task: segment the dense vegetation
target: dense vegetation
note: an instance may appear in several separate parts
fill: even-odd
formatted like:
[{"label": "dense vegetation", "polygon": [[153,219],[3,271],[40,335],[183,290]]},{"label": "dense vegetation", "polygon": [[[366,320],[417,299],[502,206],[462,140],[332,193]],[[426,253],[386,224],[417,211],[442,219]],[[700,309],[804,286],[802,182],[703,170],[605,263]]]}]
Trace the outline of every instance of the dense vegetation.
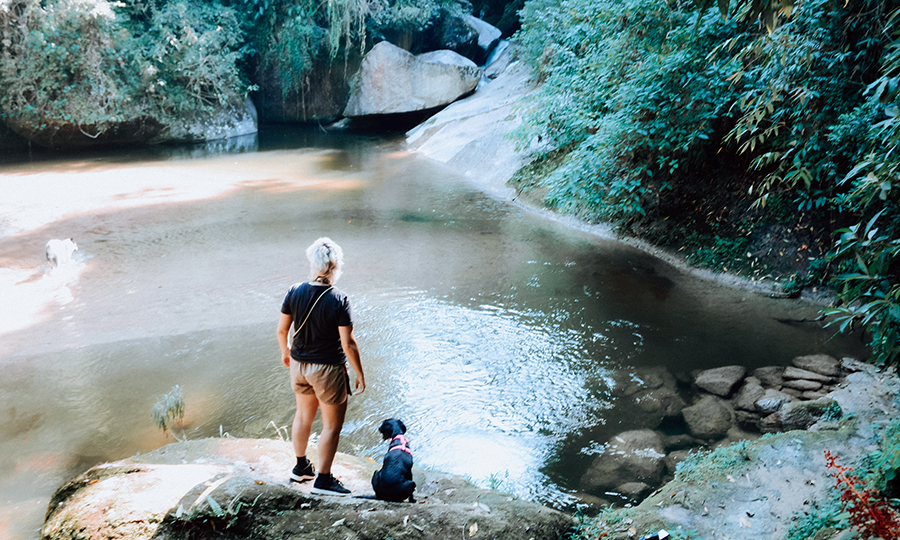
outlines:
[{"label": "dense vegetation", "polygon": [[[896,7],[885,0],[836,3],[826,0],[805,0],[781,10],[777,26],[771,11],[756,19],[756,2],[743,2],[727,19],[714,7],[698,12],[694,3],[645,0],[529,0],[522,11],[522,30],[516,35],[543,83],[518,134],[523,141],[541,141],[544,151],[536,165],[518,177],[522,189],[530,189],[552,206],[592,220],[611,221],[646,238],[679,249],[699,263],[760,278],[793,274],[789,290],[832,280],[843,303],[831,312],[842,330],[861,323],[867,330],[878,362],[895,362],[900,351],[900,284],[897,175],[898,169],[897,76],[900,72]],[[533,173],[542,181],[530,185]]]},{"label": "dense vegetation", "polygon": [[196,4],[178,0],[167,3],[109,3],[103,0],[62,0],[47,2],[36,0],[1,0],[0,6],[0,111],[7,120],[36,130],[53,129],[65,124],[74,125],[90,136],[96,136],[114,124],[151,115],[158,117],[191,109],[195,110],[243,99],[248,89],[245,77],[239,71],[238,64],[247,52],[243,45],[243,33],[237,11],[215,2]]},{"label": "dense vegetation", "polygon": [[361,52],[375,39],[410,40],[450,13],[461,13],[462,8],[451,0],[212,0],[191,3],[185,0],[124,1],[90,0],[0,0],[0,120],[34,132],[73,126],[92,137],[122,122],[163,121],[187,111],[203,110],[242,101],[266,70],[276,73],[285,92],[307,86],[309,73],[316,63],[345,63],[352,52]]}]

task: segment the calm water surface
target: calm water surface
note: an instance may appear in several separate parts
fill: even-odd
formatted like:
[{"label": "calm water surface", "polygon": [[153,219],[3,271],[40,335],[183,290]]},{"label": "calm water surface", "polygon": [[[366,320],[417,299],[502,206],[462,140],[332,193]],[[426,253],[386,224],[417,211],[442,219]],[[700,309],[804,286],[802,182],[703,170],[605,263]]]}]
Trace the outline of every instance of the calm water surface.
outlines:
[{"label": "calm water surface", "polygon": [[[754,368],[809,353],[860,354],[856,341],[828,341],[829,333],[811,324],[778,322],[815,318],[817,308],[724,288],[689,276],[636,250],[565,227],[486,196],[445,169],[403,152],[403,142],[273,130],[247,142],[240,153],[211,155],[201,147],[37,159],[8,156],[0,166],[0,186],[9,195],[0,201],[0,273],[4,307],[0,317],[0,479],[0,538],[33,539],[55,487],[94,464],[148,451],[170,441],[151,422],[151,408],[175,384],[184,387],[189,436],[278,437],[278,429],[290,425],[294,401],[273,335],[282,297],[292,283],[306,278],[305,246],[325,234],[343,245],[347,266],[339,285],[351,297],[369,389],[352,399],[340,451],[376,458],[384,450],[376,429],[382,419],[397,416],[407,423],[418,466],[466,475],[482,486],[495,485],[529,499],[567,509],[575,502],[579,480],[604,441],[617,432],[641,426],[638,416],[609,392],[615,370],[662,365],[677,373],[734,363]],[[81,248],[69,270],[49,272],[42,255],[46,239],[72,236]],[[119,185],[123,191],[103,199],[104,193]]]}]

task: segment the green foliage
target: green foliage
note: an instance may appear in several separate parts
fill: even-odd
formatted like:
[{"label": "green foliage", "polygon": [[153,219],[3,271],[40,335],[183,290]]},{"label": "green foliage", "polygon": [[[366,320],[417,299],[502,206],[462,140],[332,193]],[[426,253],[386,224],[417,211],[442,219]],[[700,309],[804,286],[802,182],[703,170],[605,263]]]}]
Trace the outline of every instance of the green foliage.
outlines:
[{"label": "green foliage", "polygon": [[111,6],[103,0],[87,1],[61,0],[44,4],[38,0],[0,1],[0,111],[12,121],[43,127],[50,121],[71,123],[94,130],[102,130],[106,123],[120,119],[120,115],[136,114],[142,108],[131,99],[135,82],[133,44],[130,35],[120,31]]},{"label": "green foliage", "polygon": [[244,99],[247,87],[237,66],[246,51],[242,47],[243,34],[234,11],[217,3],[190,4],[183,0],[170,3],[146,13],[123,4],[97,0],[7,0],[0,3],[0,107],[5,117],[17,124],[31,127],[35,131],[56,130],[70,124],[92,137],[120,122],[137,121],[152,111],[164,122],[169,115]]},{"label": "green foliage", "polygon": [[843,305],[828,311],[842,332],[859,324],[866,329],[877,365],[894,364],[900,359],[900,224],[900,155],[900,101],[898,97],[898,77],[900,73],[900,9],[895,9],[887,21],[886,30],[895,38],[886,49],[881,75],[868,88],[868,101],[853,118],[867,118],[873,120],[868,126],[865,148],[870,150],[863,160],[846,175],[840,184],[851,189],[838,199],[840,207],[864,219],[851,226],[837,231],[839,238],[830,256],[843,270],[836,280]]},{"label": "green foliage", "polygon": [[165,433],[172,433],[175,438],[180,440],[178,436],[171,428],[176,427],[182,431],[185,411],[185,404],[182,389],[180,385],[175,385],[170,391],[159,399],[153,407],[152,412],[154,424]]},{"label": "green foliage", "polygon": [[173,112],[226,104],[233,101],[246,86],[238,69],[238,63],[247,52],[243,45],[243,33],[238,22],[238,15],[234,10],[215,3],[189,3],[185,0],[175,0],[154,11],[147,28],[136,40],[140,49],[140,63],[142,78],[139,92],[150,97],[154,105]]},{"label": "green foliage", "polygon": [[730,60],[704,61],[713,45],[734,31],[734,25],[711,13],[703,17],[697,33],[687,21],[691,12],[650,0],[609,1],[565,0],[532,0],[522,11],[523,29],[517,36],[522,40],[525,56],[533,62],[545,83],[526,110],[524,126],[516,135],[521,142],[540,140],[551,149],[572,146],[569,160],[544,180],[551,206],[604,219],[624,219],[644,213],[646,201],[666,191],[673,180],[703,164],[697,157],[714,152],[713,143],[721,117],[728,116]]}]

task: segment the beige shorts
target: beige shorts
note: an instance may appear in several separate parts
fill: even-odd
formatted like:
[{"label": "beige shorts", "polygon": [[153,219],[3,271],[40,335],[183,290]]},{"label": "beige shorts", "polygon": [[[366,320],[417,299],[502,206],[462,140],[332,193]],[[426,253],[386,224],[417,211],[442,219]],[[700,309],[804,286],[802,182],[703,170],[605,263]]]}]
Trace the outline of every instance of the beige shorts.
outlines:
[{"label": "beige shorts", "polygon": [[315,394],[319,402],[331,405],[345,402],[349,394],[349,377],[345,363],[339,365],[302,363],[292,359],[290,371],[292,387],[295,393],[304,395]]}]

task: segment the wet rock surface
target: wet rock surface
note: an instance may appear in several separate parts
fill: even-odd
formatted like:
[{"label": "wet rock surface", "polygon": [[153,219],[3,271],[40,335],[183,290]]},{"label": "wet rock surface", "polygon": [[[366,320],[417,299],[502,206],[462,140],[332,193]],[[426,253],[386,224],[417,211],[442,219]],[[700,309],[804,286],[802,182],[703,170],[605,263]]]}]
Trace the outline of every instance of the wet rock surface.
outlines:
[{"label": "wet rock surface", "polygon": [[[127,539],[283,538],[328,540],[402,538],[442,539],[469,536],[509,539],[559,539],[576,521],[570,516],[496,491],[481,489],[457,476],[428,471],[414,470],[417,503],[394,503],[362,498],[316,496],[309,493],[311,485],[286,482],[294,460],[290,444],[282,441],[226,438],[174,443],[151,453],[94,467],[59,489],[52,499],[41,537],[45,539]],[[378,465],[339,453],[332,471],[345,485],[359,495],[372,495],[369,479]]]}]

